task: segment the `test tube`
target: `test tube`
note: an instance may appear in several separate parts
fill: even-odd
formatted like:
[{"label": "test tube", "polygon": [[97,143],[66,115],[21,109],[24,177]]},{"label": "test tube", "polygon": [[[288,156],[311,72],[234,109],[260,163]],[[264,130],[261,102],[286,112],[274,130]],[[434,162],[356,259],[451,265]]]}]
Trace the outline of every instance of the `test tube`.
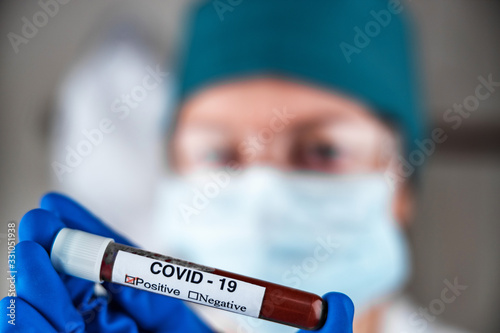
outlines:
[{"label": "test tube", "polygon": [[180,299],[187,301],[266,320],[306,330],[316,330],[322,327],[326,320],[327,304],[321,297],[315,294],[218,269],[205,266],[117,243],[112,239],[69,228],[62,228],[56,237],[51,252],[51,261],[57,271],[96,282],[106,281]]}]

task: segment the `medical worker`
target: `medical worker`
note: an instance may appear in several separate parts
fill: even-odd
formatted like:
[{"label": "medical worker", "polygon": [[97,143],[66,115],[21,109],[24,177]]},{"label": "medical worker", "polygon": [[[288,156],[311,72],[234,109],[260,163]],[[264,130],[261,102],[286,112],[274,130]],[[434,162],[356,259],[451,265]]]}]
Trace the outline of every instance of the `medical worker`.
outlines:
[{"label": "medical worker", "polygon": [[[414,53],[405,19],[405,6],[398,1],[274,0],[204,1],[192,11],[176,72],[176,102],[162,122],[167,140],[165,177],[160,183],[154,211],[154,223],[148,230],[152,244],[162,244],[164,253],[192,261],[324,295],[329,305],[328,322],[319,332],[350,332],[354,309],[350,299],[338,292],[348,295],[355,304],[354,332],[440,332],[444,327],[417,314],[410,303],[397,296],[409,276],[410,267],[408,246],[402,228],[410,222],[416,172],[401,163],[415,147],[415,142],[422,134],[421,105],[414,65]],[[46,332],[203,332],[211,330],[229,332],[291,332],[291,328],[200,306],[187,305],[176,300],[106,283],[99,285],[56,273],[47,255],[57,231],[65,226],[112,237],[125,245],[129,242],[75,202],[59,194],[48,194],[42,198],[40,209],[27,212],[20,224],[19,235],[21,242],[17,247],[17,327],[2,324],[6,330],[21,332],[31,329]],[[2,310],[12,300],[6,297],[2,302]]]}]

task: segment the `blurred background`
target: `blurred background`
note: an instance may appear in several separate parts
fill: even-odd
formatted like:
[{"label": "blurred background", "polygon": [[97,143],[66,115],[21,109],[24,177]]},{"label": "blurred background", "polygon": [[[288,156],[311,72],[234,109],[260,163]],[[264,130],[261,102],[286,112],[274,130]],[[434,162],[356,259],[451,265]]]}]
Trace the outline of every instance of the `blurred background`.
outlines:
[{"label": "blurred background", "polygon": [[[192,1],[181,0],[136,2],[132,1],[72,1],[59,5],[37,31],[26,31],[33,36],[13,47],[8,33],[21,34],[25,17],[31,21],[42,9],[37,1],[3,0],[0,6],[0,30],[3,36],[0,46],[0,220],[0,242],[6,242],[7,223],[19,220],[27,210],[37,207],[40,195],[52,189],[67,192],[113,225],[140,219],[137,230],[129,232],[139,238],[147,239],[147,235],[139,235],[148,221],[147,214],[159,173],[158,164],[163,114],[169,102],[170,76],[160,77],[158,89],[149,92],[149,97],[128,115],[124,114],[105,140],[93,147],[94,153],[69,172],[54,172],[54,161],[64,161],[68,153],[67,146],[75,147],[82,128],[90,130],[111,114],[109,110],[99,109],[98,105],[113,105],[117,96],[158,66],[167,73],[174,60],[176,40],[186,8]],[[475,93],[480,76],[500,82],[500,2],[491,0],[422,0],[401,2],[412,11],[419,38],[419,55],[423,68],[424,86],[428,101],[428,116],[431,128],[440,127],[446,129],[449,137],[429,159],[421,175],[417,219],[408,232],[414,249],[414,272],[409,291],[418,304],[425,307],[434,299],[439,298],[445,278],[451,281],[456,278],[469,287],[439,318],[474,332],[499,332],[500,281],[500,204],[500,88],[480,104],[478,108],[454,130],[444,119],[447,110]],[[6,246],[1,245],[0,289],[2,297],[7,291]],[[92,108],[96,102],[95,112],[83,113],[75,119],[66,116],[70,110]]]}]

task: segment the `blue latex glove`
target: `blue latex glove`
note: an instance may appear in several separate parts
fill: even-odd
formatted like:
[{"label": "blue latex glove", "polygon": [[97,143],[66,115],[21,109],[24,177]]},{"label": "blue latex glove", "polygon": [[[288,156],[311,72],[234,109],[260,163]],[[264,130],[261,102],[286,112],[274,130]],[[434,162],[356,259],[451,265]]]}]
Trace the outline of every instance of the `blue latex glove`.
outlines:
[{"label": "blue latex glove", "polygon": [[99,235],[113,238],[116,242],[133,246],[130,242],[112,231],[86,210],[71,200],[59,194],[48,194],[41,199],[41,208],[30,211],[22,219],[18,229],[20,242],[16,247],[16,265],[17,273],[15,307],[15,326],[8,323],[7,310],[11,298],[7,297],[0,302],[1,312],[0,328],[1,332],[141,332],[211,332],[212,330],[204,323],[180,300],[152,293],[108,283],[102,283],[108,295],[96,296],[94,289],[95,283],[56,272],[51,263],[49,255],[53,241],[59,230],[65,227],[82,230]]},{"label": "blue latex glove", "polygon": [[321,329],[314,331],[299,330],[298,333],[316,332],[325,333],[351,333],[353,332],[352,328],[354,312],[354,307],[353,303],[349,297],[342,293],[330,292],[322,297],[328,302],[328,313],[326,322]]},{"label": "blue latex glove", "polygon": [[[197,317],[182,301],[156,294],[117,285],[106,282],[102,284],[107,292],[107,296],[95,292],[95,283],[56,272],[52,266],[49,256],[52,243],[59,230],[65,227],[81,230],[103,236],[112,238],[118,243],[134,246],[130,242],[107,227],[94,216],[75,202],[60,194],[51,193],[44,196],[41,201],[41,208],[30,211],[22,218],[19,228],[19,243],[16,247],[16,286],[17,296],[15,300],[16,325],[12,325],[6,320],[11,297],[6,297],[0,301],[0,313],[4,319],[0,321],[0,332],[132,332],[211,332],[210,328]],[[329,293],[324,296],[328,303],[328,316],[326,324],[317,332],[352,332],[352,322],[354,310],[352,303],[347,296],[337,293]]]}]

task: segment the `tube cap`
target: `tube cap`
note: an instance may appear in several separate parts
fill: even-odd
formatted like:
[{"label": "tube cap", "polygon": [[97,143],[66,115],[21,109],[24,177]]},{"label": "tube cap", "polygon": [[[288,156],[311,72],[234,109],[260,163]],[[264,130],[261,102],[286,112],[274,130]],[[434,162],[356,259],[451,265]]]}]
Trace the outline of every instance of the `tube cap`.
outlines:
[{"label": "tube cap", "polygon": [[103,256],[107,246],[113,239],[91,234],[83,231],[66,228],[62,228],[57,235],[52,247],[51,254],[51,261],[56,270],[70,275],[100,283],[100,270]]}]

